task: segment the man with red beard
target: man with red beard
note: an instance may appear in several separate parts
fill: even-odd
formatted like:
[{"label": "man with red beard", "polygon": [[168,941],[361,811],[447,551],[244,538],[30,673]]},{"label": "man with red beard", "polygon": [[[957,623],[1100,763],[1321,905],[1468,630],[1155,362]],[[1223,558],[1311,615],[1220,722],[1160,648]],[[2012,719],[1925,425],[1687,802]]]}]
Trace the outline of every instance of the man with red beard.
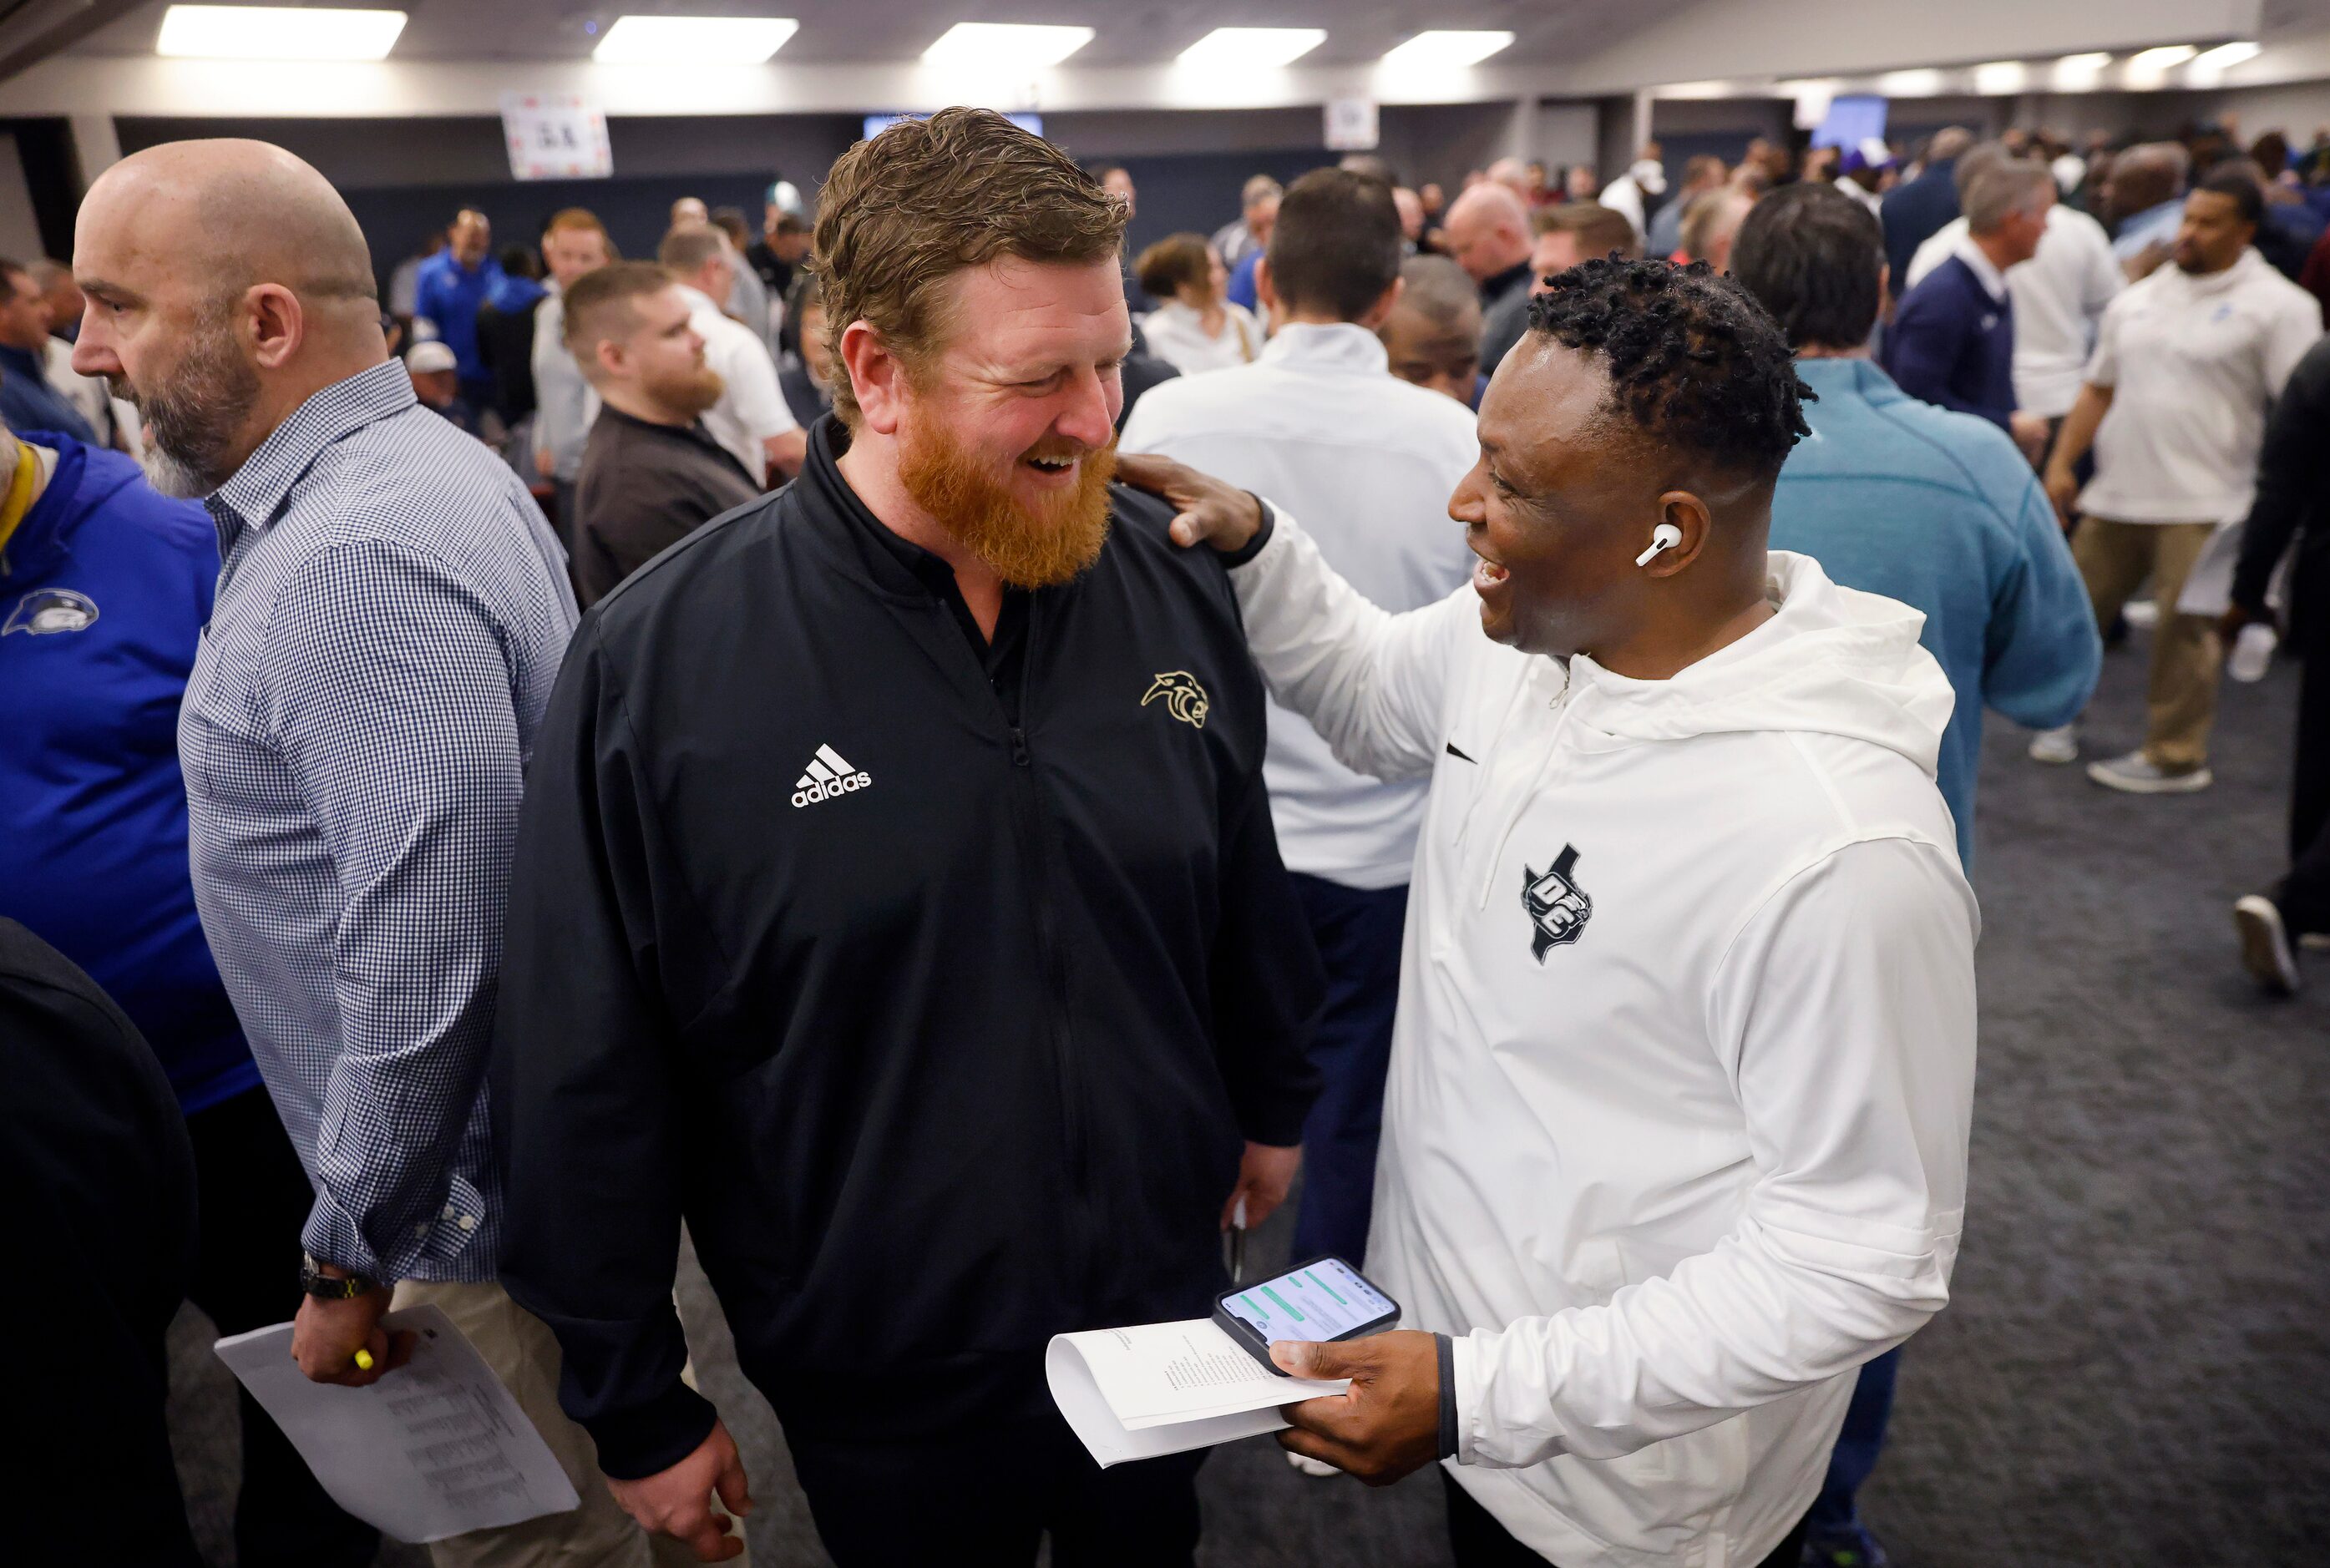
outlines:
[{"label": "man with red beard", "polygon": [[666,269],[651,262],[615,262],[579,278],[564,295],[564,334],[573,357],[603,403],[587,438],[576,484],[573,565],[578,600],[588,608],[668,546],[724,512],[753,502],[762,491],[737,458],[707,431],[700,419],[723,395],[724,379],[706,364],[705,340],[694,328],[688,302]]},{"label": "man with red beard", "polygon": [[617,1498],[643,1524],[721,1555],[718,1509],[750,1506],[736,1450],[711,1404],[686,1385],[671,1287],[683,1219],[735,1332],[742,1367],[773,1403],[826,1546],[839,1564],[1031,1561],[1047,1532],[1056,1563],[1189,1563],[1198,1532],[1194,1454],[1099,1470],[1051,1406],[1040,1358],[1056,1331],[1204,1315],[1223,1280],[1217,1235],[1237,1209],[1256,1223],[1284,1197],[1315,1082],[1302,1050],[1322,992],[1318,963],[1276,848],[1262,779],[1265,705],[1220,560],[1171,546],[1165,505],[1109,484],[1130,323],[1116,272],[1124,210],[1060,150],[987,111],[959,109],[895,126],[842,157],[825,185],[815,249],[837,380],[799,478],[762,504],[691,534],[593,608],[576,634],[527,782],[489,1082],[513,1216],[503,1279],[562,1342],[565,1410],[591,1431]]}]

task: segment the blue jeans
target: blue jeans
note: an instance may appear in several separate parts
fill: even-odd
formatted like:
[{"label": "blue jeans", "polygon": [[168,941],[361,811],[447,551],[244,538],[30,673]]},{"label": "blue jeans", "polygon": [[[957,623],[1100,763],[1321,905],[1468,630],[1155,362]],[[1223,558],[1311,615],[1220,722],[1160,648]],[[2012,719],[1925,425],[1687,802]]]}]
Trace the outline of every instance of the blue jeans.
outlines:
[{"label": "blue jeans", "polygon": [[1398,980],[1399,959],[1407,889],[1357,890],[1302,873],[1290,877],[1305,912],[1328,977],[1327,1002],[1309,1053],[1323,1077],[1321,1091],[1304,1123],[1302,1186],[1293,1245],[1296,1261],[1330,1253],[1362,1267],[1371,1214],[1372,1191]]},{"label": "blue jeans", "polygon": [[1808,1516],[1813,1537],[1849,1529],[1858,1524],[1856,1494],[1875,1469],[1892,1405],[1900,1350],[1899,1346],[1863,1365],[1831,1458],[1826,1478]]}]

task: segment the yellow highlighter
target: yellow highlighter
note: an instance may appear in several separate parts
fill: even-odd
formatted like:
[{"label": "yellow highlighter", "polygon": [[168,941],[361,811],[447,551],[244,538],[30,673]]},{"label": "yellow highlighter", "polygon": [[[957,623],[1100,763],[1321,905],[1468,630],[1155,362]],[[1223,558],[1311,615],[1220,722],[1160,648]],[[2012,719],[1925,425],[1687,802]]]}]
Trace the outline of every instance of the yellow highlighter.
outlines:
[{"label": "yellow highlighter", "polygon": [[374,1360],[368,1349],[360,1347],[354,1354],[354,1360],[356,1366],[361,1370],[368,1372],[374,1369]]}]

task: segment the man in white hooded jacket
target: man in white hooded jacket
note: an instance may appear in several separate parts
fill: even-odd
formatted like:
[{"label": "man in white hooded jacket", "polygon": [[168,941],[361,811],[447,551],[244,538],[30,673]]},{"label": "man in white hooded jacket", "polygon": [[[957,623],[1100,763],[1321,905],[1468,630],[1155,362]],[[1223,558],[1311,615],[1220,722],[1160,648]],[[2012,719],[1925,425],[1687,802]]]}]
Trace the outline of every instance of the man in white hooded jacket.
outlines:
[{"label": "man in white hooded jacket", "polygon": [[1353,1379],[1349,1394],[1290,1407],[1286,1446],[1380,1483],[1443,1458],[1459,1564],[1554,1562],[1567,1568],[1791,1568],[1860,1364],[1905,1339],[1944,1304],[1962,1223],[1974,1064],[1975,908],[1933,773],[1953,694],[1907,606],[1833,585],[1810,558],[1766,553],[1772,483],[1804,422],[1781,331],[1729,280],[1659,262],[1594,262],[1560,276],[1482,401],[1479,461],[1449,505],[1482,560],[1471,586],[1438,605],[1395,616],[1366,603],[1330,569],[1293,521],[1198,476],[1130,458],[1125,472],[1177,501],[1176,536],[1227,551],[1252,647],[1272,689],[1361,772],[1432,779],[1414,873],[1368,1271],[1405,1305],[1408,1331],[1274,1353],[1290,1373]]}]

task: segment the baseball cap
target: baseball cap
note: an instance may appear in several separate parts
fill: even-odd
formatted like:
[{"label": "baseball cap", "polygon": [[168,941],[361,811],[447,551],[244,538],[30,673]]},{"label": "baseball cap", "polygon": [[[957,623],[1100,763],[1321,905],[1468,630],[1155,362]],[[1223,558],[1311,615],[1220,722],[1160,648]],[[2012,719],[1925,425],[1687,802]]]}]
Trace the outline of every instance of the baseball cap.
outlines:
[{"label": "baseball cap", "polygon": [[457,357],[450,346],[440,341],[425,341],[414,345],[403,357],[410,371],[421,373],[456,371],[458,367]]}]

